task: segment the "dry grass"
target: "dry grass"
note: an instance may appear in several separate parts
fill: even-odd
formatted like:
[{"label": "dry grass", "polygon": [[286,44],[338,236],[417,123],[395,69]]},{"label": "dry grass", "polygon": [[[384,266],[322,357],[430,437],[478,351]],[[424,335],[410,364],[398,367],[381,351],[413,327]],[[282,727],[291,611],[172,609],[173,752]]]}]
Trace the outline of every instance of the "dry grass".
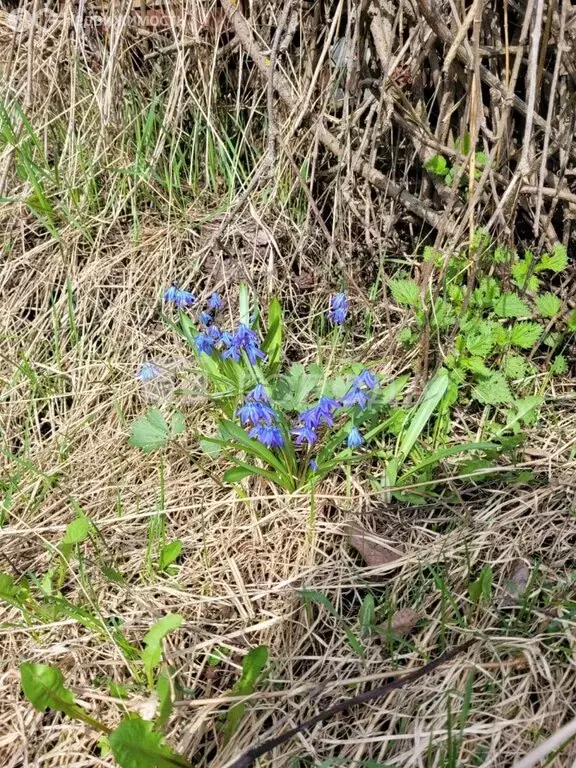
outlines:
[{"label": "dry grass", "polygon": [[[549,174],[538,167],[547,132],[538,122],[530,146],[530,173],[521,178],[514,169],[525,126],[516,112],[500,114],[503,134],[494,135],[460,98],[475,75],[466,70],[469,43],[431,85],[436,40],[418,10],[425,1],[386,6],[397,76],[380,100],[358,104],[345,83],[345,115],[329,93],[340,75],[329,62],[331,41],[325,38],[300,62],[293,49],[279,49],[280,68],[300,98],[310,90],[310,106],[297,132],[289,101],[275,111],[277,142],[272,151],[266,131],[268,93],[223,14],[200,2],[185,5],[188,26],[142,35],[124,27],[76,37],[69,8],[57,25],[15,35],[5,12],[0,15],[4,97],[15,137],[2,133],[0,175],[4,195],[0,319],[2,517],[0,568],[15,577],[46,572],[78,504],[98,527],[102,543],[83,545],[82,569],[75,558],[66,567],[63,595],[105,621],[101,632],[90,630],[76,617],[24,621],[18,609],[0,604],[0,764],[6,768],[114,765],[113,757],[99,754],[96,734],[58,714],[35,712],[20,692],[18,666],[24,660],[57,665],[89,713],[111,726],[146,702],[145,686],[133,688],[125,702],[109,695],[108,682],[131,684],[131,667],[112,632],[116,621],[136,645],[153,622],[170,611],[183,614],[184,625],[165,640],[165,658],[184,693],[169,722],[168,741],[199,767],[227,765],[247,747],[305,720],[343,698],[413,670],[467,639],[474,646],[429,677],[305,732],[261,760],[261,766],[367,766],[370,759],[384,765],[424,767],[508,766],[575,715],[574,592],[576,530],[574,488],[576,416],[568,382],[550,397],[539,422],[531,427],[524,461],[541,483],[509,485],[506,467],[487,485],[451,477],[446,464],[445,497],[417,508],[384,504],[359,471],[333,477],[317,489],[315,510],[306,495],[287,496],[255,481],[243,500],[177,452],[145,456],[127,445],[130,424],[152,397],[133,378],[147,358],[178,364],[187,353],[159,317],[161,290],[172,281],[203,293],[220,288],[234,317],[237,283],[246,279],[262,297],[280,292],[292,315],[287,348],[292,359],[307,359],[317,348],[312,319],[343,276],[359,316],[385,262],[421,268],[413,245],[421,239],[456,248],[470,221],[467,206],[421,169],[432,150],[463,161],[452,145],[465,131],[479,131],[479,146],[511,165],[482,176],[473,213],[475,222],[499,221],[495,191],[518,190],[517,234],[533,221],[532,202],[541,208],[538,239],[554,240],[553,226],[571,243],[570,143],[551,149]],[[377,294],[370,337],[351,335],[341,356],[372,361],[386,376],[417,367],[419,354],[398,351],[388,301]],[[270,665],[234,739],[224,747],[217,736],[244,653],[259,643],[270,647]],[[342,622],[355,623],[361,599],[372,591],[384,626],[401,609],[415,610],[423,617],[405,638],[367,637],[364,659],[349,647]],[[363,525],[403,553],[400,561],[367,569],[343,532],[350,521]],[[175,576],[159,575],[151,555],[163,525],[167,542],[180,538],[184,548]],[[475,606],[467,588],[486,565],[494,572],[493,600]],[[327,594],[343,618],[340,622],[317,606],[306,612],[297,590],[304,587]],[[202,403],[184,401],[190,451],[208,418]],[[321,113],[339,141],[340,161],[320,150],[314,119]],[[564,98],[551,139],[568,131],[573,83],[562,69]],[[511,607],[508,584],[521,560],[530,570],[528,589]],[[544,31],[575,44],[564,2]],[[258,49],[266,50],[268,23],[281,13],[257,11],[251,20]],[[387,169],[389,187],[356,163],[355,156]],[[297,20],[312,39],[326,9]],[[576,758],[570,745],[548,765],[569,766]],[[476,417],[461,410],[454,421],[465,435]],[[352,18],[338,5],[344,37],[355,34]],[[444,132],[437,106],[455,115],[451,130]],[[208,659],[221,645],[231,650],[217,667]],[[553,77],[555,58],[538,65],[541,77]],[[107,579],[102,562],[121,571],[123,582]],[[271,152],[277,173],[268,175]],[[420,69],[424,80],[409,88]]]},{"label": "dry grass", "polygon": [[[530,445],[542,447],[548,458],[534,460],[552,482],[538,489],[507,487],[504,483],[476,489],[458,484],[463,500],[414,509],[382,505],[359,476],[327,483],[318,490],[316,517],[311,517],[309,498],[284,496],[256,483],[247,502],[216,484],[172,450],[165,457],[162,491],[157,456],[145,457],[125,445],[130,419],[145,406],[132,374],[148,355],[182,356],[183,350],[158,323],[156,298],[167,276],[167,253],[161,241],[126,260],[122,248],[110,249],[71,274],[76,290],[75,321],[81,337],[76,345],[69,344],[70,327],[62,329],[57,355],[54,349],[54,323],[67,317],[64,297],[52,302],[53,286],[64,279],[50,250],[24,253],[5,268],[8,288],[1,309],[5,345],[3,369],[5,400],[2,416],[5,443],[15,455],[3,465],[14,484],[7,523],[1,532],[3,560],[12,573],[45,572],[77,502],[98,526],[106,545],[106,559],[124,574],[125,585],[106,580],[99,567],[100,554],[88,546],[84,552],[88,592],[74,562],[69,565],[64,594],[105,617],[119,618],[130,640],[137,641],[157,618],[172,610],[185,616],[184,628],[166,641],[166,657],[178,680],[191,694],[179,702],[170,724],[170,741],[201,765],[222,765],[266,734],[302,721],[345,695],[389,679],[400,670],[410,670],[467,638],[477,640],[471,650],[428,678],[315,729],[262,761],[263,765],[294,765],[294,754],[315,764],[331,756],[356,766],[368,758],[392,765],[507,765],[574,714],[573,612],[572,591],[576,526],[567,487],[573,474],[574,414],[557,416],[553,430],[537,424]],[[24,660],[57,664],[91,713],[113,726],[124,708],[107,694],[103,680],[126,681],[131,678],[125,659],[112,637],[98,636],[71,619],[25,626],[15,609],[2,608],[2,765],[112,765],[112,759],[95,756],[96,735],[60,716],[35,713],[19,692],[17,665]],[[405,641],[368,640],[365,660],[348,646],[342,627],[321,609],[308,618],[295,591],[303,586],[325,592],[348,620],[353,622],[362,595],[371,588],[387,616],[402,608],[413,608],[425,617]],[[214,753],[218,723],[245,649],[262,642],[270,646],[270,672],[232,744]],[[375,570],[366,569],[349,548],[341,526],[352,519],[361,522],[404,551],[403,559]],[[176,578],[166,578],[146,568],[149,524],[157,515],[162,494],[167,540],[182,539],[185,551]],[[506,582],[518,558],[529,564],[532,578],[521,608],[502,608]],[[483,565],[492,565],[495,583],[494,603],[475,608],[468,599],[467,584]],[[207,665],[208,654],[222,643],[233,651],[216,669]],[[203,426],[203,411],[192,404],[185,409],[192,429]],[[470,713],[459,721],[467,685],[471,686]],[[144,696],[136,690],[125,704],[132,710]],[[175,257],[170,270],[186,269],[182,258]],[[43,278],[31,282],[27,276],[35,269]],[[555,764],[569,765],[565,752]]]}]

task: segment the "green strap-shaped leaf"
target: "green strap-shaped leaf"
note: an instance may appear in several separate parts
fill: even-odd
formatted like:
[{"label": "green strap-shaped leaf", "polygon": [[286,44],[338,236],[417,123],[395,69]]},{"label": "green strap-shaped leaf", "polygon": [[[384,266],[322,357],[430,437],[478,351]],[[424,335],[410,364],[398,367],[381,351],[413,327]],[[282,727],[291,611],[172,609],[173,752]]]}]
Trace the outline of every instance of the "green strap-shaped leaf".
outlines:
[{"label": "green strap-shaped leaf", "polygon": [[399,442],[397,453],[403,461],[407,458],[415,444],[445,393],[449,384],[449,373],[444,369],[440,369],[436,374],[428,383],[424,390],[421,400],[411,421],[408,428]]}]

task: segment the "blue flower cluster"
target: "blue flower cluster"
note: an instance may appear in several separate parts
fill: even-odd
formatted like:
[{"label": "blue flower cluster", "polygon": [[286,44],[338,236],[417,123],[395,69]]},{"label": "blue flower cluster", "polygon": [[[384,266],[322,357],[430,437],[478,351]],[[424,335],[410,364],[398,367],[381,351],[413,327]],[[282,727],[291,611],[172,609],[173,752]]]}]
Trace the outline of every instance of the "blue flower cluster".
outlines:
[{"label": "blue flower cluster", "polygon": [[282,448],[284,444],[284,437],[278,423],[278,413],[271,407],[269,398],[263,385],[259,384],[247,394],[244,404],[236,411],[242,425],[251,427],[248,436],[257,440],[268,448]]},{"label": "blue flower cluster", "polygon": [[236,363],[240,361],[242,351],[244,351],[251,365],[255,365],[257,360],[266,358],[265,353],[260,349],[258,335],[250,328],[244,324],[240,323],[233,334],[227,333],[223,334],[222,341],[226,348],[221,355],[223,359],[233,359]]},{"label": "blue flower cluster", "polygon": [[[366,408],[370,400],[371,394],[378,384],[376,377],[365,368],[353,381],[348,391],[341,402],[325,396],[321,397],[315,406],[306,410],[299,414],[298,423],[291,431],[297,445],[306,444],[310,446],[314,445],[319,438],[318,431],[322,426],[333,427],[335,423],[335,413],[339,408],[348,409],[358,405],[362,411]],[[353,423],[348,434],[347,443],[348,447],[353,448],[360,447],[363,443],[363,439],[357,427]]]},{"label": "blue flower cluster", "polygon": [[193,305],[196,301],[196,296],[191,292],[179,289],[174,286],[172,286],[164,292],[164,300],[169,303],[173,303],[180,309]]}]

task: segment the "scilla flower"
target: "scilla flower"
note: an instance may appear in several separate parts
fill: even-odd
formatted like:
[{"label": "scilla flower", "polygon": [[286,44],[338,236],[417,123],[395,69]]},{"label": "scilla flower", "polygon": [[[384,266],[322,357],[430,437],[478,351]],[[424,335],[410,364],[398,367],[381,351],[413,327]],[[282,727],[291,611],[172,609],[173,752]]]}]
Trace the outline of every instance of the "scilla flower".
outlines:
[{"label": "scilla flower", "polygon": [[350,429],[347,440],[347,446],[352,449],[358,448],[362,445],[364,441],[357,427],[353,425]]},{"label": "scilla flower", "polygon": [[172,286],[164,292],[164,298],[165,302],[174,303],[180,310],[187,306],[191,306],[196,300],[196,296],[191,292],[175,288],[177,287]]},{"label": "scilla flower", "polygon": [[217,312],[221,310],[223,305],[220,297],[218,293],[214,292],[210,297],[208,302],[208,306],[209,310],[212,310]]},{"label": "scilla flower", "polygon": [[199,320],[202,325],[209,326],[213,323],[213,317],[211,313],[206,311],[202,311],[199,316]]},{"label": "scilla flower", "polygon": [[237,414],[241,422],[242,426],[256,426],[261,422],[269,426],[273,424],[277,417],[275,412],[267,403],[252,401],[247,401],[237,410]]},{"label": "scilla flower", "polygon": [[306,443],[310,446],[314,444],[317,441],[318,437],[317,433],[311,428],[305,425],[299,425],[292,429],[291,432],[295,437],[297,439],[295,441],[296,445],[301,445],[302,443]]},{"label": "scilla flower", "polygon": [[337,325],[342,325],[346,319],[348,310],[348,301],[346,293],[339,293],[332,297],[331,300],[330,309],[328,313],[328,319],[333,323]]},{"label": "scilla flower", "polygon": [[261,423],[251,429],[249,433],[249,437],[254,438],[264,445],[269,448],[282,448],[284,444],[284,438],[280,429],[277,425],[268,425],[264,423]]}]

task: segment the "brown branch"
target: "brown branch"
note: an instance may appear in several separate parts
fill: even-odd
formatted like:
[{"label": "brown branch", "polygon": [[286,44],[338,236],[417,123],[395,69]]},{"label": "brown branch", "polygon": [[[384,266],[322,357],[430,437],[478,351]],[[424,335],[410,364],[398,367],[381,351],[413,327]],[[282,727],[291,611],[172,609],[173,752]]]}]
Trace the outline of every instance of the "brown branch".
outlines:
[{"label": "brown branch", "polygon": [[265,741],[258,746],[251,748],[243,755],[227,764],[226,768],[250,768],[258,758],[290,740],[298,734],[308,730],[317,724],[325,721],[355,706],[379,699],[398,689],[427,675],[465,651],[476,641],[470,640],[446,652],[439,657],[420,668],[384,685],[369,690],[344,700],[278,736]]}]

